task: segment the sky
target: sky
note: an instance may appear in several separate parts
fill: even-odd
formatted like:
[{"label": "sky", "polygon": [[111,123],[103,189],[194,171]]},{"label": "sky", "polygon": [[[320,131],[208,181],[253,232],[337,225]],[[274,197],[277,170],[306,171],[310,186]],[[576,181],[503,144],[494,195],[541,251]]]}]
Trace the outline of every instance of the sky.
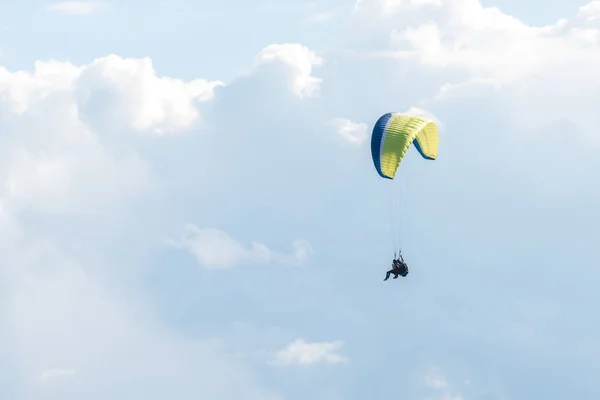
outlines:
[{"label": "sky", "polygon": [[[600,318],[594,308],[600,299],[597,259],[599,209],[600,127],[600,2],[456,0],[190,1],[32,1],[0,2],[0,392],[6,400],[134,399],[351,400],[400,398],[410,400],[464,400],[597,399],[600,395]],[[438,159],[426,161],[410,148],[394,181],[379,178],[370,155],[370,129],[382,113],[407,111],[434,118],[441,132]],[[394,240],[399,240],[411,273],[406,277],[382,282],[393,256]]]}]

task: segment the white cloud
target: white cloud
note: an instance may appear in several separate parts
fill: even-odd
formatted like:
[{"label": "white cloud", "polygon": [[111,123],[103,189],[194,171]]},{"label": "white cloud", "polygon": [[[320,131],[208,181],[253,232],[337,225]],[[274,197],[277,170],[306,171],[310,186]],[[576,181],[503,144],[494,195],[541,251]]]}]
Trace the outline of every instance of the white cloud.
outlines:
[{"label": "white cloud", "polygon": [[313,68],[323,64],[323,59],[306,47],[300,44],[273,44],[264,48],[257,56],[257,66],[263,65],[277,61],[283,63],[292,70],[291,82],[293,93],[300,98],[305,98],[312,97],[318,94],[322,80],[323,79],[312,76]]},{"label": "white cloud", "polygon": [[289,262],[295,262],[302,263],[307,261],[314,253],[313,249],[309,242],[303,239],[297,239],[293,241],[292,246],[294,250],[293,252],[293,256],[287,256],[279,254],[278,257],[279,260],[286,260]]},{"label": "white cloud", "polygon": [[241,263],[252,262],[278,262],[292,264],[300,264],[306,262],[314,252],[311,246],[306,240],[300,239],[295,240],[292,244],[294,250],[291,254],[287,254],[271,250],[267,245],[253,241],[250,246],[246,247],[232,238],[225,232],[211,228],[202,229],[190,224],[185,228],[182,238],[169,242],[176,247],[185,249],[192,253],[199,264],[209,269],[230,268]]},{"label": "white cloud", "polygon": [[432,7],[441,7],[443,0],[356,0],[355,3],[353,13],[356,14],[365,14],[374,16],[377,18],[388,18],[407,9],[412,10],[425,6]]},{"label": "white cloud", "polygon": [[445,376],[438,368],[432,368],[424,375],[423,380],[426,386],[435,389],[443,389],[448,387],[449,385]]},{"label": "white cloud", "polygon": [[[488,98],[488,92],[504,106],[503,113],[511,116],[511,123],[521,130],[532,130],[567,118],[587,132],[589,137],[600,143],[600,137],[594,129],[600,124],[600,116],[593,107],[600,89],[597,72],[600,68],[600,27],[596,21],[598,2],[592,2],[581,8],[578,15],[570,19],[562,19],[551,25],[540,27],[532,26],[494,7],[484,7],[479,0],[446,1],[438,4],[409,1],[394,2],[394,7],[390,8],[387,0],[361,0],[356,17],[361,31],[376,38],[388,35],[389,42],[385,51],[370,52],[377,57],[391,57],[402,61],[403,68],[413,65],[412,74],[419,74],[419,69],[426,68],[435,81],[445,80],[431,96],[423,93],[422,104],[433,108],[437,103],[460,100],[464,96]],[[374,17],[373,10],[379,10],[386,7],[393,18]],[[369,24],[370,32],[364,27]]]},{"label": "white cloud", "polygon": [[109,129],[115,130],[131,129],[161,133],[173,132],[188,127],[199,118],[198,104],[209,101],[214,97],[214,88],[224,85],[219,81],[209,81],[202,79],[197,79],[187,82],[177,79],[158,76],[150,60],[146,58],[138,59],[124,58],[114,55],[99,58],[84,66],[76,66],[70,63],[53,61],[36,61],[33,73],[23,71],[11,72],[0,66],[0,104],[8,111],[21,115],[36,106],[40,106],[49,99],[59,99],[63,102],[58,109],[72,120],[80,117],[85,122],[92,123],[91,127],[105,131]]},{"label": "white cloud", "polygon": [[[539,34],[532,28],[510,16],[506,15],[494,8],[485,8],[476,1],[463,1],[456,3],[445,3],[443,13],[432,21],[428,20],[400,29],[393,30],[391,34],[392,44],[397,50],[394,54],[399,58],[417,60],[426,65],[442,68],[461,66],[468,68],[476,78],[493,78],[507,82],[529,75],[549,60],[550,52],[553,42],[535,41]],[[560,47],[564,48],[562,44],[556,43]],[[534,56],[532,49],[537,51]]]},{"label": "white cloud", "polygon": [[[224,84],[219,81],[209,81],[202,79],[197,79],[187,82],[177,79],[157,76],[150,59],[127,59],[114,55],[110,55],[98,59],[82,69],[78,82],[77,95],[84,118],[95,126],[107,129],[116,124],[120,126],[125,125],[138,131],[151,131],[158,134],[171,133],[188,127],[199,119],[198,104],[213,99],[215,88]],[[108,119],[109,123],[104,123]]]},{"label": "white cloud", "polygon": [[[141,151],[131,133],[137,130],[173,132],[197,124],[201,103],[210,101],[215,83],[199,80],[187,82],[157,76],[148,60],[133,60],[108,55],[82,67],[60,62],[36,62],[34,72],[12,72],[0,66],[0,123],[3,143],[0,149],[0,247],[4,251],[0,272],[3,281],[2,299],[9,306],[0,315],[0,329],[3,333],[2,354],[13,354],[11,368],[21,379],[17,386],[34,398],[48,398],[49,387],[39,383],[64,381],[64,385],[51,385],[54,398],[71,399],[106,393],[125,376],[151,382],[157,394],[176,383],[180,393],[193,391],[222,392],[235,399],[237,391],[246,386],[250,397],[270,396],[254,385],[237,362],[230,362],[227,354],[208,342],[188,342],[165,330],[149,308],[129,293],[125,296],[106,286],[103,279],[109,275],[117,283],[115,268],[126,274],[136,269],[134,258],[112,255],[123,235],[129,235],[127,243],[144,243],[143,236],[157,235],[156,231],[145,233],[126,221],[133,219],[131,206],[144,208],[152,203],[152,194],[165,193],[164,185],[159,190],[154,161]],[[240,374],[240,389],[220,385],[220,378],[236,369]],[[202,385],[194,375],[204,369],[208,380]],[[153,215],[142,223],[160,219],[160,215]],[[131,390],[140,393],[148,389],[138,387]]]},{"label": "white cloud", "polygon": [[600,20],[600,1],[592,1],[585,5],[580,7],[579,11],[577,15],[578,17],[588,21],[595,21]]},{"label": "white cloud", "polygon": [[359,123],[353,122],[345,118],[335,118],[332,122],[334,128],[339,136],[345,140],[353,144],[360,145],[364,143],[368,139],[369,135],[368,126],[364,123]]},{"label": "white cloud", "polygon": [[[18,354],[18,361],[14,365],[14,373],[21,376],[21,390],[28,393],[28,398],[52,398],[68,400],[95,397],[126,398],[130,397],[161,398],[172,396],[180,398],[191,392],[207,398],[218,392],[220,398],[274,399],[273,394],[256,386],[249,370],[222,349],[219,342],[197,339],[188,339],[163,326],[146,302],[129,291],[125,294],[115,290],[115,285],[102,279],[105,268],[100,260],[85,252],[79,261],[72,250],[70,256],[59,246],[49,241],[37,242],[31,240],[9,255],[4,253],[4,261],[19,267],[0,270],[3,281],[11,281],[3,293],[7,308],[0,323],[3,333],[7,333],[9,340],[3,340],[3,355],[9,350]],[[65,385],[52,385],[52,397],[48,397],[48,383],[57,383],[69,377]],[[49,365],[68,365],[69,368],[44,369]],[[116,389],[124,380],[128,382],[128,390]],[[130,268],[126,263],[120,267]]]},{"label": "white cloud", "polygon": [[47,63],[36,63],[36,73],[30,74],[23,72],[10,73],[0,67],[0,122],[4,128],[3,135],[4,142],[1,149],[0,174],[3,184],[0,188],[0,200],[6,210],[17,212],[23,209],[47,212],[79,212],[92,209],[97,212],[101,212],[125,199],[140,193],[148,182],[146,165],[134,151],[125,152],[118,157],[106,150],[100,137],[79,120],[77,111],[78,106],[73,97],[74,81],[78,74],[77,69],[69,64]]},{"label": "white cloud", "polygon": [[[422,383],[425,387],[429,394],[428,399],[443,400],[463,400],[464,398],[463,394],[450,382],[443,370],[439,367],[431,366],[421,376]],[[466,381],[463,384],[468,385]]]},{"label": "white cloud", "polygon": [[62,2],[54,4],[48,6],[48,9],[60,13],[68,15],[90,15],[96,13],[104,7],[106,3],[103,1],[93,1],[72,1]]},{"label": "white cloud", "polygon": [[73,85],[75,81],[81,73],[81,69],[69,63],[65,62],[47,61],[48,62],[36,61],[34,67],[34,72],[30,73],[26,71],[11,72],[5,68],[0,66],[0,92],[2,95],[0,99],[4,113],[12,113],[21,115],[34,106],[39,104],[53,95],[58,94],[67,93],[73,89]]},{"label": "white cloud", "polygon": [[[141,383],[158,398],[181,397],[190,391],[206,397],[270,399],[269,393],[255,385],[250,369],[213,343],[181,336],[159,319],[156,311],[133,291],[121,292],[115,287],[136,280],[139,270],[147,271],[147,258],[166,225],[202,219],[179,207],[184,202],[202,210],[200,196],[184,196],[169,189],[201,191],[215,169],[202,168],[205,155],[228,153],[210,141],[233,131],[222,127],[245,111],[240,123],[247,166],[261,155],[252,146],[266,130],[281,139],[279,146],[299,130],[282,131],[280,122],[252,116],[261,105],[271,111],[264,91],[241,91],[234,84],[220,91],[221,82],[202,80],[185,81],[159,76],[148,59],[129,59],[111,55],[82,66],[59,62],[37,62],[33,73],[0,69],[0,121],[3,141],[0,151],[0,247],[5,251],[0,273],[8,290],[0,290],[7,311],[0,314],[0,332],[8,337],[2,350],[15,352],[13,366],[25,391],[42,377],[76,377],[64,380],[70,387],[60,399],[85,398],[91,392],[104,394],[124,381]],[[395,18],[381,19],[376,31],[393,23],[395,30],[386,31],[387,57],[402,59],[404,71],[414,67],[399,86],[395,86],[396,75],[371,73],[371,79],[389,82],[389,86],[376,86],[377,96],[367,97],[341,57],[330,74],[333,83],[322,92],[322,79],[312,75],[323,59],[299,44],[267,46],[257,57],[256,74],[264,72],[254,83],[271,83],[276,90],[286,89],[300,99],[312,97],[312,101],[285,102],[285,97],[271,96],[282,110],[319,128],[337,114],[349,117],[333,121],[339,135],[352,143],[361,144],[368,138],[368,124],[352,122],[378,114],[385,104],[418,104],[408,112],[419,113],[469,97],[510,99],[500,111],[507,120],[527,113],[528,123],[540,129],[549,116],[596,119],[597,90],[596,5],[583,6],[577,18],[540,28],[530,27],[496,10],[483,11],[475,1],[380,1],[386,14],[395,13]],[[188,249],[206,268],[228,268],[244,262],[301,264],[314,253],[306,240],[293,241],[291,252],[276,251],[261,242],[242,243],[220,230],[189,226],[177,246]],[[276,354],[276,365],[349,362],[339,351],[343,342],[309,343],[300,338]],[[210,113],[213,130],[206,141],[185,141],[175,135],[153,138],[131,132],[160,134],[195,130],[205,115],[204,104],[224,94],[229,95],[217,111],[225,110],[229,119]],[[424,378],[425,385],[438,399],[461,400],[460,387],[445,373],[437,371]],[[521,63],[512,58],[510,42],[521,35],[524,43],[514,47],[521,55],[539,51],[546,65],[526,56]],[[293,176],[311,175],[301,168],[307,161],[291,165],[291,157],[276,155]],[[94,218],[50,218],[53,213],[99,213]],[[398,90],[414,83],[431,85],[424,90]],[[336,85],[352,86],[355,101]],[[146,149],[160,142],[155,158]],[[305,146],[302,154],[312,154],[318,146]],[[543,52],[556,45],[556,59]],[[401,19],[416,16],[406,30]],[[291,176],[296,194],[305,191]],[[220,199],[217,191],[207,191],[205,197]],[[169,169],[173,159],[180,163],[181,170]],[[96,233],[100,226],[107,226],[106,237]],[[304,211],[311,212],[322,206],[311,204]],[[226,102],[232,98],[239,102],[234,108]],[[256,194],[260,200],[270,196],[269,192]],[[311,171],[321,171],[319,163],[313,163]],[[40,392],[30,398],[49,398]],[[117,218],[106,218],[112,212],[119,214]],[[322,189],[312,182],[311,190]],[[142,262],[134,256],[143,252]],[[271,71],[283,72],[274,78]]]},{"label": "white cloud", "polygon": [[125,135],[137,131],[163,133],[180,131],[199,123],[201,103],[209,101],[214,97],[213,88],[223,84],[199,79],[186,82],[157,75],[149,59],[128,59],[111,55],[94,60],[89,65],[78,66],[65,62],[36,62],[34,72],[18,71],[12,72],[0,66],[0,122],[3,127],[3,145],[0,151],[0,177],[5,182],[0,188],[0,202],[6,212],[19,212],[24,209],[54,213],[106,213],[124,201],[145,193],[153,184],[148,161],[143,158]]},{"label": "white cloud", "polygon": [[343,345],[342,341],[324,342],[307,342],[301,338],[290,343],[284,348],[276,353],[274,361],[274,365],[291,365],[295,364],[305,366],[317,364],[333,364],[348,363],[348,358],[338,353]]},{"label": "white cloud", "polygon": [[438,130],[443,131],[444,127],[444,125],[442,121],[433,113],[427,110],[417,107],[413,107],[408,108],[404,113],[415,115],[421,117],[430,119],[435,122],[438,128]]}]

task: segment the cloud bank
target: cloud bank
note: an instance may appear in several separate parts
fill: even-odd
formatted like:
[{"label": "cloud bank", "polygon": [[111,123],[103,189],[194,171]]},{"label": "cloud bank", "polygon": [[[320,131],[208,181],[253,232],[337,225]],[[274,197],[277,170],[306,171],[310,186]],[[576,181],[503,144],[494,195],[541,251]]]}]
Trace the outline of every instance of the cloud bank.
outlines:
[{"label": "cloud bank", "polygon": [[[3,250],[0,330],[7,396],[18,399],[143,398],[187,397],[263,399],[298,398],[364,398],[378,389],[384,398],[394,394],[372,386],[380,371],[370,371],[371,365],[398,363],[410,370],[430,359],[463,360],[474,384],[458,384],[450,372],[402,377],[406,390],[454,400],[474,394],[523,393],[509,365],[521,365],[514,374],[532,377],[527,360],[542,356],[591,368],[566,386],[583,391],[586,373],[597,377],[594,361],[598,347],[593,316],[577,314],[579,298],[572,295],[570,313],[552,297],[562,286],[545,273],[552,260],[525,251],[515,260],[494,260],[488,255],[521,250],[533,242],[558,249],[556,257],[576,274],[594,277],[585,259],[597,194],[591,186],[597,170],[599,34],[597,1],[583,6],[575,17],[537,28],[477,1],[361,1],[357,2],[344,51],[317,52],[299,43],[265,44],[241,75],[228,82],[198,78],[186,80],[159,74],[150,59],[103,55],[87,64],[39,60],[31,71],[13,71],[0,66],[0,246]],[[438,166],[407,164],[407,173],[431,183],[407,194],[409,246],[421,259],[414,283],[401,294],[371,285],[373,254],[384,253],[379,221],[389,221],[368,155],[368,127],[384,112],[400,110],[432,115],[446,129]],[[341,338],[331,342],[294,341],[274,355],[276,365],[358,364],[328,388],[306,393],[305,382],[273,379],[251,352],[272,330]],[[495,348],[498,370],[477,371],[481,358],[461,352],[466,343],[476,350]],[[253,337],[232,333],[231,319],[250,320],[258,333]],[[223,282],[226,271],[241,264],[239,281]],[[382,349],[402,330],[405,339],[393,350]],[[305,264],[312,268],[259,268],[268,264]],[[516,299],[499,290],[509,277]],[[460,286],[456,276],[474,278],[478,284]],[[381,306],[394,308],[394,318],[380,317]],[[489,271],[507,271],[489,285]],[[354,347],[344,356],[339,350],[351,339]],[[493,181],[489,195],[477,185]],[[426,269],[451,263],[455,270]],[[596,293],[578,282],[578,293]],[[494,227],[483,236],[480,221]],[[78,11],[72,2],[61,11]],[[182,255],[193,255],[193,268]],[[574,249],[566,259],[561,249]],[[574,211],[590,210],[583,218]]]}]

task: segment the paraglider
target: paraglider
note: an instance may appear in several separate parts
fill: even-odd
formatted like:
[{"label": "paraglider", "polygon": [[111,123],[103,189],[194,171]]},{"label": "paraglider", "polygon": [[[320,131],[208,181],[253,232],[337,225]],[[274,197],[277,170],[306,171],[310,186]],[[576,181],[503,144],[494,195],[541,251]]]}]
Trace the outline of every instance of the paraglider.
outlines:
[{"label": "paraglider", "polygon": [[392,263],[392,269],[386,272],[386,278],[385,276],[384,281],[388,280],[390,276],[390,274],[394,274],[394,278],[392,279],[397,279],[399,275],[403,276],[404,278],[408,273],[408,267],[403,258],[401,254],[400,253],[400,258],[395,258]]},{"label": "paraglider", "polygon": [[[421,156],[427,160],[433,160],[437,158],[439,138],[437,126],[432,119],[405,113],[386,113],[378,119],[373,128],[371,139],[371,153],[374,166],[380,177],[385,179],[394,180],[399,167],[412,143]],[[400,275],[404,277],[408,274],[408,267],[400,254],[400,259],[396,258],[396,253],[401,254],[400,249],[395,247],[392,271],[387,271],[385,280],[389,279],[390,274],[394,274],[394,280]]]}]

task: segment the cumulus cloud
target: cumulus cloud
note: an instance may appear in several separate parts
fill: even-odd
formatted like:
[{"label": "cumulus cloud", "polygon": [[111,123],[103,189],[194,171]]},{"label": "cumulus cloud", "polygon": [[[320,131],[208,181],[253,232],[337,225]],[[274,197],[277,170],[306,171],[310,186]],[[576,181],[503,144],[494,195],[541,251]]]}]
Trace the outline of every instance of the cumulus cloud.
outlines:
[{"label": "cumulus cloud", "polygon": [[291,76],[290,83],[294,94],[300,98],[307,98],[312,97],[318,94],[322,81],[322,79],[312,75],[313,69],[323,64],[324,60],[315,53],[302,44],[272,44],[262,49],[257,56],[256,67],[275,62],[281,62],[291,69]]},{"label": "cumulus cloud", "polygon": [[[163,147],[159,151],[148,151],[149,133],[159,134],[179,132],[199,127],[203,104],[211,101],[220,82],[199,79],[188,81],[159,76],[148,59],[130,59],[109,55],[80,66],[66,62],[38,61],[32,71],[12,71],[0,66],[0,121],[3,145],[0,154],[0,246],[3,250],[3,262],[0,268],[2,301],[8,306],[0,312],[1,352],[14,371],[16,391],[26,391],[31,398],[50,398],[46,390],[52,390],[56,398],[66,399],[88,397],[91,392],[103,397],[123,379],[145,381],[145,385],[128,388],[130,394],[185,397],[185,393],[195,392],[227,398],[273,398],[272,393],[257,386],[245,366],[213,342],[183,338],[165,328],[156,311],[130,291],[116,289],[124,275],[133,274],[141,264],[133,249],[137,246],[148,249],[150,241],[165,233],[157,226],[170,208],[152,208],[154,199],[169,200],[175,195],[165,187],[157,171],[157,157],[181,157],[183,153]],[[234,258],[302,263],[312,254],[312,248],[304,240],[296,240],[290,253],[278,253],[258,243],[236,254],[236,246],[222,248],[216,257],[200,252],[209,262],[223,263],[217,258],[231,252]],[[198,167],[205,161],[197,156],[210,151],[199,147],[187,160]],[[172,165],[167,165],[167,186],[176,178]],[[172,136],[153,138],[165,144]],[[207,381],[201,383],[195,375],[200,371]]]},{"label": "cumulus cloud", "polygon": [[230,268],[241,263],[250,262],[276,262],[292,264],[300,264],[308,260],[314,251],[309,243],[303,239],[297,239],[292,243],[293,253],[287,254],[272,250],[265,244],[253,241],[250,246],[245,246],[234,239],[225,232],[212,228],[201,229],[190,223],[185,229],[182,239],[170,241],[173,246],[185,249],[193,254],[199,264],[209,269]]},{"label": "cumulus cloud", "polygon": [[159,134],[172,133],[188,127],[200,117],[198,107],[199,103],[206,102],[214,98],[214,89],[224,84],[219,81],[209,81],[202,79],[197,79],[187,82],[177,79],[158,76],[150,59],[125,59],[113,54],[96,60],[81,69],[76,93],[82,119],[93,126],[106,130],[114,126],[124,126],[140,131],[147,131]]},{"label": "cumulus cloud", "polygon": [[296,365],[307,366],[317,364],[336,364],[347,363],[348,359],[346,356],[339,354],[339,350],[342,348],[344,343],[342,341],[324,342],[308,342],[301,338],[299,338],[290,343],[284,348],[276,353],[273,363],[276,365]]},{"label": "cumulus cloud", "polygon": [[135,151],[124,152],[119,158],[107,151],[103,145],[101,138],[78,118],[78,105],[74,98],[75,83],[80,71],[71,64],[51,63],[37,63],[35,73],[18,72],[12,73],[0,67],[0,122],[3,126],[4,145],[1,150],[0,177],[5,181],[0,193],[0,200],[6,209],[15,212],[25,209],[47,212],[84,212],[91,209],[102,212],[103,208],[140,193],[148,182],[148,177],[145,163]]},{"label": "cumulus cloud", "polygon": [[600,123],[598,114],[592,109],[600,84],[596,78],[596,72],[600,67],[599,27],[595,19],[598,2],[591,2],[581,8],[577,16],[570,19],[562,19],[553,24],[539,27],[530,25],[494,7],[483,6],[479,0],[427,2],[419,1],[359,0],[356,14],[357,24],[368,24],[372,31],[360,30],[375,38],[388,37],[388,43],[384,51],[369,52],[375,56],[401,60],[404,66],[413,65],[412,73],[417,75],[422,67],[433,72],[434,82],[443,81],[429,97],[423,93],[423,105],[433,107],[436,103],[460,100],[466,96],[488,99],[491,92],[512,118],[511,123],[524,130],[531,130],[542,125],[568,119],[588,132],[588,136],[599,139],[593,128]]},{"label": "cumulus cloud", "polygon": [[577,15],[578,17],[587,21],[596,21],[600,20],[600,1],[595,0],[583,6],[581,6]]},{"label": "cumulus cloud", "polygon": [[[358,122],[382,115],[390,104],[416,104],[408,112],[428,114],[467,97],[502,99],[501,116],[512,121],[527,113],[527,123],[541,130],[548,118],[570,118],[586,126],[598,115],[592,107],[597,104],[597,2],[582,7],[577,17],[545,27],[533,27],[475,1],[362,1],[355,16],[359,19],[370,3],[379,14],[377,27],[361,26],[385,37],[385,51],[379,52],[369,79],[386,84],[363,87],[356,84],[364,59],[350,64],[341,56],[321,78],[314,76],[316,68],[325,65],[322,58],[301,44],[274,44],[260,51],[250,76],[239,77],[231,84],[200,79],[186,81],[158,75],[149,59],[131,59],[109,54],[83,66],[53,61],[36,62],[34,72],[0,70],[0,119],[2,140],[0,156],[0,241],[4,253],[0,296],[7,306],[0,314],[3,351],[14,356],[18,385],[74,375],[74,379],[60,379],[71,386],[60,399],[89,397],[90,392],[110,397],[109,388],[120,388],[124,379],[140,382],[157,398],[184,397],[192,391],[206,397],[267,399],[271,393],[255,385],[252,370],[215,343],[180,335],[161,320],[151,302],[119,287],[122,282],[145,281],[157,239],[184,221],[210,219],[210,227],[218,223],[220,202],[231,202],[244,211],[239,199],[262,204],[274,197],[289,199],[303,195],[302,206],[295,204],[296,220],[323,211],[323,189],[332,190],[331,208],[345,206],[341,185],[349,164],[344,153],[332,154],[315,132],[337,116],[329,130],[351,143],[362,144],[368,136],[368,125]],[[254,240],[245,242],[221,230],[190,225],[173,244],[190,252],[206,268],[229,268],[242,263],[305,263],[315,252],[306,240],[297,239],[288,253]],[[274,356],[277,365],[348,362],[340,341],[311,343],[299,338]],[[437,371],[423,377],[423,387],[439,399],[460,399],[463,392],[450,373]],[[231,179],[225,189],[209,180],[217,173],[253,181],[231,201]],[[281,166],[290,185],[281,191],[256,189],[281,184],[270,175],[273,162]],[[54,213],[98,213],[94,218],[51,218]],[[280,152],[261,153],[275,139]],[[323,174],[321,155],[326,154],[330,174]],[[455,107],[444,115],[474,113]],[[248,92],[246,83],[269,85],[272,92],[257,84]],[[356,223],[345,209],[341,219]],[[41,392],[32,393],[31,398],[49,398]],[[129,390],[146,398],[138,386]],[[167,280],[187,278],[173,273]],[[220,155],[218,164],[205,161]],[[286,111],[273,116],[272,107]],[[396,70],[409,71],[399,79]],[[236,157],[232,157],[230,145],[236,147]],[[106,225],[105,236],[96,232]],[[116,219],[106,216],[120,210]],[[384,70],[388,62],[395,73]],[[208,130],[201,124],[209,117]],[[315,225],[327,232],[327,224]]]},{"label": "cumulus cloud", "polygon": [[365,142],[369,136],[368,128],[365,123],[357,123],[345,118],[337,118],[332,121],[332,124],[338,135],[345,140],[353,144],[360,145]]},{"label": "cumulus cloud", "polygon": [[[462,400],[465,398],[459,389],[462,384],[452,384],[443,369],[438,366],[429,366],[427,370],[420,375],[421,382],[428,396],[428,398],[438,400]],[[464,381],[463,385],[469,385],[469,381]]]},{"label": "cumulus cloud", "polygon": [[20,71],[12,72],[0,66],[0,121],[3,127],[4,143],[1,150],[0,175],[5,183],[0,192],[0,199],[4,210],[18,211],[26,209],[55,213],[103,213],[127,199],[132,199],[148,190],[152,183],[149,164],[135,147],[122,135],[119,140],[110,133],[120,133],[124,135],[138,131],[162,134],[180,131],[200,122],[200,103],[213,99],[213,89],[222,83],[198,79],[189,82],[157,76],[149,59],[128,59],[110,55],[95,60],[88,65],[76,66],[67,62],[36,62],[33,72]]},{"label": "cumulus cloud", "polygon": [[442,372],[437,368],[431,368],[423,377],[423,381],[426,386],[435,389],[443,389],[448,387],[449,385],[446,378]]},{"label": "cumulus cloud", "polygon": [[441,6],[443,0],[362,0],[356,0],[353,10],[354,14],[360,13],[365,14],[370,14],[380,18],[387,18],[407,9],[412,10],[425,6],[433,6],[437,7]]},{"label": "cumulus cloud", "polygon": [[476,0],[456,2],[445,2],[434,16],[433,20],[423,18],[404,28],[394,29],[391,33],[391,43],[397,50],[395,56],[406,59],[416,59],[426,65],[439,67],[460,66],[467,68],[478,78],[495,78],[506,82],[529,75],[555,59],[550,52],[555,45],[562,51],[569,51],[568,44],[547,34],[547,30],[532,27],[513,17],[505,14],[496,8],[483,6]]},{"label": "cumulus cloud", "polygon": [[36,106],[48,107],[51,100],[62,100],[56,108],[71,119],[78,118],[103,132],[108,129],[130,129],[160,133],[173,132],[187,127],[199,118],[198,105],[213,98],[215,88],[224,84],[222,82],[197,79],[187,82],[177,79],[158,76],[149,58],[136,59],[124,58],[114,55],[109,55],[96,59],[87,65],[77,66],[67,62],[49,61],[37,61],[33,72],[21,71],[12,72],[0,66],[0,100],[3,110],[21,115]]},{"label": "cumulus cloud", "polygon": [[71,1],[56,3],[48,6],[48,10],[49,9],[55,12],[68,15],[88,15],[93,14],[101,10],[106,4],[104,1],[97,1],[89,0],[87,1]]},{"label": "cumulus cloud", "polygon": [[[111,393],[118,398],[127,397],[122,390],[111,391],[125,379],[129,382],[140,381],[143,385],[128,385],[127,393],[136,397],[159,398],[170,395],[185,397],[185,393],[195,392],[209,396],[217,392],[225,398],[238,398],[241,394],[250,399],[273,398],[271,393],[254,385],[250,372],[238,361],[230,357],[217,342],[187,339],[165,328],[145,302],[129,293],[121,293],[101,278],[102,262],[86,253],[78,257],[74,252],[65,252],[66,245],[49,242],[30,241],[8,260],[19,268],[0,270],[4,281],[10,280],[10,285],[3,294],[7,300],[9,326],[0,321],[3,333],[9,331],[11,342],[2,344],[20,356],[15,367],[30,398],[49,398],[48,383],[66,383],[52,386],[52,398],[71,399],[94,396],[106,397]],[[69,368],[44,369],[50,365],[68,365]]]},{"label": "cumulus cloud", "polygon": [[[511,16],[504,14],[496,8],[484,7],[478,1],[446,2],[437,17],[433,21],[427,20],[402,28],[396,29],[391,32],[392,45],[397,49],[394,55],[400,58],[417,60],[426,65],[444,68],[457,65],[467,68],[477,78],[494,78],[508,82],[531,74],[547,63],[553,43],[545,39],[536,29],[525,24]],[[562,43],[557,43],[563,51],[567,50]]]}]

